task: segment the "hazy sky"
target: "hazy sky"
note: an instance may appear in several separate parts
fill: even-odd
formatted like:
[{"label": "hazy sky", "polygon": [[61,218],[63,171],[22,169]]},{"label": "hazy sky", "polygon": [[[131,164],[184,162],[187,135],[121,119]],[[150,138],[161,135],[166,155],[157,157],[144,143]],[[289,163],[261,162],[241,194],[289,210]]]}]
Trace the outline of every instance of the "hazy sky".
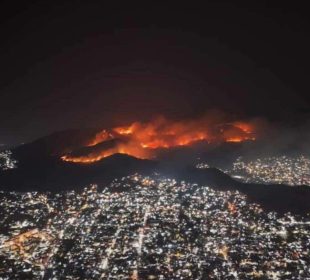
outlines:
[{"label": "hazy sky", "polygon": [[136,9],[127,7],[117,8],[97,6],[95,1],[68,1],[64,4],[56,5],[54,1],[28,1],[21,6],[9,6],[9,0],[0,8],[1,45],[0,50],[0,143],[17,143],[30,140],[57,130],[75,127],[102,126],[149,118],[162,113],[172,118],[194,117],[214,108],[242,117],[263,117],[273,120],[303,119],[309,111],[309,75],[310,49],[308,16],[303,7],[264,7],[260,5],[247,7],[228,4],[219,6],[211,3],[206,7],[177,7],[161,6]]}]

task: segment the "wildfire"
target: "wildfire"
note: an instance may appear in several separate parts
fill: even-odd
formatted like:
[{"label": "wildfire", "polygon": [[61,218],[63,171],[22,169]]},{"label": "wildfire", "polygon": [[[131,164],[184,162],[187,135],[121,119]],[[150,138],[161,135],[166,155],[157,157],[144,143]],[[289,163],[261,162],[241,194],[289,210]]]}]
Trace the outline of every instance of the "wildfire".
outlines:
[{"label": "wildfire", "polygon": [[94,146],[98,144],[108,140],[113,139],[113,136],[106,130],[104,130],[96,134],[96,136],[89,142],[87,146]]},{"label": "wildfire", "polygon": [[70,162],[81,163],[89,163],[98,161],[108,156],[118,153],[126,154],[144,159],[156,157],[156,150],[184,146],[188,146],[198,142],[205,142],[209,143],[216,142],[240,142],[248,140],[255,140],[254,127],[249,123],[242,122],[226,123],[222,123],[216,122],[207,118],[202,118],[198,120],[180,121],[170,121],[162,117],[149,122],[144,123],[140,122],[135,122],[127,126],[116,127],[109,130],[105,129],[95,135],[86,146],[89,147],[95,147],[99,144],[116,139],[121,140],[112,147],[106,148],[102,150],[95,149],[94,151],[90,151],[89,154],[80,156],[69,154],[63,156],[62,160]]}]

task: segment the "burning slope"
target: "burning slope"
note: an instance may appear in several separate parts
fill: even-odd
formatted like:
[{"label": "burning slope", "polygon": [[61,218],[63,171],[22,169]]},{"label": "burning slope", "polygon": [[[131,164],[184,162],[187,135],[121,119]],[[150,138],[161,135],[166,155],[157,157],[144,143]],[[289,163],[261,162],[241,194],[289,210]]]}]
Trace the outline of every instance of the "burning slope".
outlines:
[{"label": "burning slope", "polygon": [[[198,120],[180,121],[170,121],[162,117],[146,123],[134,122],[128,126],[116,127],[110,130],[103,130],[95,135],[89,142],[87,147],[94,147],[94,150],[85,155],[68,154],[61,157],[65,161],[80,163],[89,163],[98,161],[105,157],[118,153],[126,154],[140,158],[155,158],[157,149],[165,149],[182,146],[188,146],[200,141],[209,142],[239,142],[249,140],[255,140],[254,126],[249,123],[242,122],[224,123],[206,117]],[[114,139],[117,139],[114,146],[99,150],[95,148],[105,142],[108,142]]]}]

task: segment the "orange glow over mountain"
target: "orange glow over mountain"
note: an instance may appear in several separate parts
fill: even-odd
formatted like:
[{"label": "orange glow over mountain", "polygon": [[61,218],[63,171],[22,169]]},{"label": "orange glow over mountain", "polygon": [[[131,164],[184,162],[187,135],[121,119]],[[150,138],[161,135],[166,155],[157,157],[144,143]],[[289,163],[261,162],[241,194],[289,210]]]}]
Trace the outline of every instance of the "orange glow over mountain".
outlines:
[{"label": "orange glow over mountain", "polygon": [[163,117],[161,117],[149,122],[135,122],[127,126],[116,127],[109,130],[105,129],[95,135],[86,146],[89,147],[115,139],[121,140],[112,147],[102,150],[96,150],[86,155],[80,156],[75,156],[68,154],[62,156],[62,160],[70,162],[81,163],[90,163],[98,161],[108,156],[118,153],[127,154],[138,158],[147,159],[156,157],[156,152],[160,149],[166,149],[183,146],[188,146],[198,142],[214,143],[229,142],[240,142],[248,140],[255,140],[255,130],[253,125],[249,123],[243,122],[222,123],[211,118],[205,117],[197,120],[175,121],[168,120]]}]

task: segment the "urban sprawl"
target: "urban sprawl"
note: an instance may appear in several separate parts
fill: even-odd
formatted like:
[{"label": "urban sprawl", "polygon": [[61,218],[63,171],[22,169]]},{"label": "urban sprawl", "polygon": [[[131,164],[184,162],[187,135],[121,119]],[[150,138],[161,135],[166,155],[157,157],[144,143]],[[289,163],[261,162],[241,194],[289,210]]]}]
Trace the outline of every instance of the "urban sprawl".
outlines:
[{"label": "urban sprawl", "polygon": [[[223,170],[234,178],[241,181],[254,183],[273,184],[284,184],[293,186],[300,185],[310,185],[310,158],[301,155],[295,157],[283,156],[265,157],[252,160],[248,160],[242,157],[238,157],[233,163],[231,167]],[[208,164],[204,162],[196,164],[196,167],[201,169],[206,168],[210,168]]]},{"label": "urban sprawl", "polygon": [[116,180],[101,190],[94,184],[81,191],[68,191],[60,193],[50,193],[30,192],[26,193],[0,192],[0,279],[151,279],[310,279],[310,216],[297,216],[289,213],[280,216],[274,212],[266,212],[257,204],[249,203],[244,195],[237,191],[219,191],[209,186],[186,183],[164,178],[157,174],[150,178],[137,174]]}]

